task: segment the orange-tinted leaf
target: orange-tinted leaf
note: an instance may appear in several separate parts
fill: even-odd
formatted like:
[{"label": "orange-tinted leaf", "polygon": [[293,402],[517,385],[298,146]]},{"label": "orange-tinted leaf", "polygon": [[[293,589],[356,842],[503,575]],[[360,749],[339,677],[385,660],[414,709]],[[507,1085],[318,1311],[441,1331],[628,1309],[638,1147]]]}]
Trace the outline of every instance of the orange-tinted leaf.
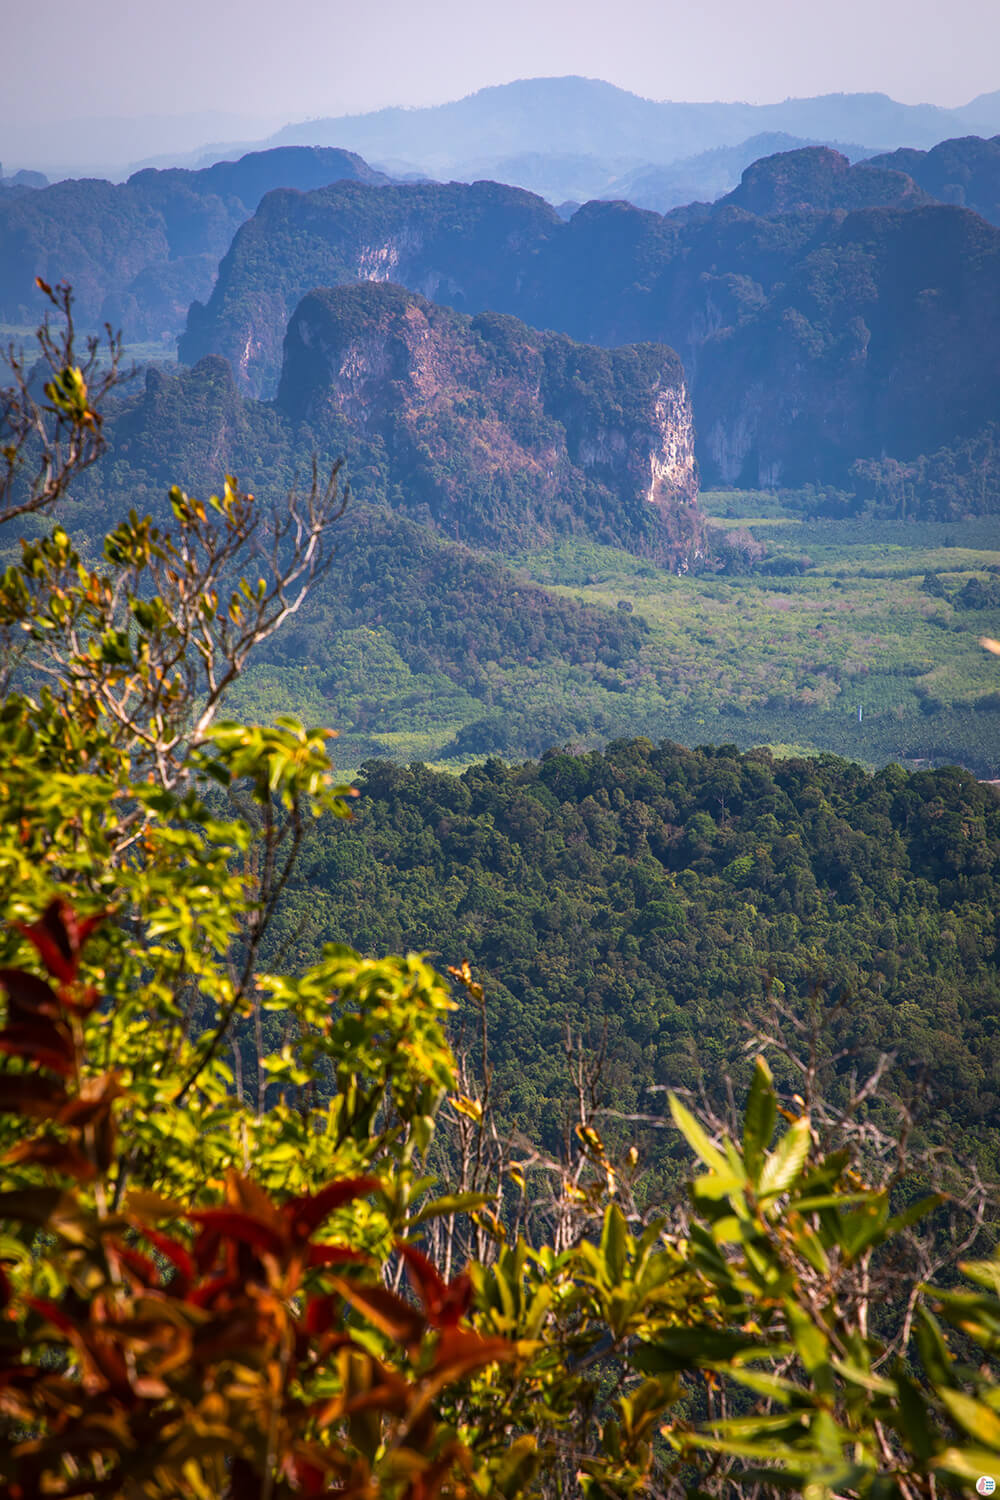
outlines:
[{"label": "orange-tinted leaf", "polygon": [[188,1220],[201,1226],[203,1233],[216,1237],[226,1237],[273,1255],[281,1255],[286,1248],[280,1235],[269,1226],[248,1214],[226,1209],[208,1209],[189,1212],[186,1216]]},{"label": "orange-tinted leaf", "polygon": [[321,1243],[310,1246],[307,1263],[311,1267],[343,1263],[371,1264],[371,1257],[364,1252],[334,1243]]},{"label": "orange-tinted leaf", "polygon": [[38,1165],[73,1177],[82,1182],[92,1180],[96,1169],[75,1143],[50,1139],[36,1139],[21,1143],[7,1152],[3,1159],[6,1163]]},{"label": "orange-tinted leaf", "polygon": [[75,1097],[68,1099],[55,1118],[59,1123],[79,1128],[92,1125],[108,1113],[113,1102],[126,1094],[115,1074],[111,1073],[85,1079]]},{"label": "orange-tinted leaf", "polygon": [[515,1344],[503,1338],[485,1338],[470,1330],[446,1329],[441,1335],[435,1351],[433,1368],[436,1377],[435,1384],[439,1387],[498,1360],[513,1359],[517,1357],[517,1349]]},{"label": "orange-tinted leaf", "polygon": [[225,1190],[226,1202],[230,1208],[253,1217],[263,1223],[277,1228],[279,1220],[277,1211],[267,1193],[258,1185],[251,1180],[234,1171],[226,1173]]},{"label": "orange-tinted leaf", "polygon": [[378,1328],[399,1342],[410,1343],[420,1340],[426,1325],[425,1320],[418,1311],[396,1294],[381,1286],[355,1284],[338,1277],[331,1277],[331,1283],[344,1299]]}]

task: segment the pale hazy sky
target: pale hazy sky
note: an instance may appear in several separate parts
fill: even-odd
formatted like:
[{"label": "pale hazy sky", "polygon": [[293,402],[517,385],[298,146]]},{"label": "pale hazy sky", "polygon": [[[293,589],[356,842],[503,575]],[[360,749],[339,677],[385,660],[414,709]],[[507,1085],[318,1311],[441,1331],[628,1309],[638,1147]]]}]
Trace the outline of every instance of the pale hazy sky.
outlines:
[{"label": "pale hazy sky", "polygon": [[403,104],[433,104],[519,77],[576,73],[601,78],[656,99],[769,101],[824,92],[882,90],[903,101],[956,105],[1000,86],[1000,0],[842,0],[823,6],[812,0],[493,0],[170,0],[51,0],[0,0],[0,117],[7,120],[219,110],[281,121]]}]

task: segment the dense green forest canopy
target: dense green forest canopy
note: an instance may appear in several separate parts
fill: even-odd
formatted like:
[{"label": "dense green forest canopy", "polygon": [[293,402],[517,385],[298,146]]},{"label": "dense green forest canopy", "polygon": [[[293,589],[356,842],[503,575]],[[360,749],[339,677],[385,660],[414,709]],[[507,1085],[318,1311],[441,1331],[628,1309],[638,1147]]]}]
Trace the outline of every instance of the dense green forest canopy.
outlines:
[{"label": "dense green forest canopy", "polygon": [[999,972],[1000,798],[956,767],[910,775],[894,765],[874,774],[834,757],[782,761],[729,746],[692,750],[638,739],[584,755],[551,750],[538,762],[513,766],[491,759],[456,776],[373,761],[363,766],[355,824],[323,828],[310,838],[281,919],[281,942],[303,960],[324,940],[350,938],[366,951],[403,946],[429,949],[441,964],[472,960],[487,985],[491,1052],[503,1114],[531,1136],[557,1137],[568,1085],[558,1066],[567,1026],[596,1053],[607,1038],[606,1103],[623,1112],[656,1110],[655,1086],[721,1088],[725,1072],[738,1068],[745,1021],[772,991],[801,1015],[816,994],[829,1016],[825,1047],[846,1050],[838,1066],[843,1076],[873,1065],[882,1049],[898,1051],[897,1089],[927,1087],[934,1135],[997,1166],[994,1122],[1000,1102]]}]

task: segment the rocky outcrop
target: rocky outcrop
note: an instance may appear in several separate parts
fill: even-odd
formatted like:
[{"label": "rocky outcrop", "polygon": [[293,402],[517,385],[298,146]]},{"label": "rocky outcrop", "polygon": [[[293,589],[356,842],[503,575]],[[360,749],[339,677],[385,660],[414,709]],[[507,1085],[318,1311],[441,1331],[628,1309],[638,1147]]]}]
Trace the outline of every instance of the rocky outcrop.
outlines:
[{"label": "rocky outcrop", "polygon": [[534,544],[562,531],[584,531],[652,554],[677,566],[687,566],[705,553],[705,525],[696,504],[697,484],[690,399],[679,359],[669,348],[651,344],[608,350],[580,345],[561,335],[539,332],[508,316],[492,313],[469,318],[389,283],[373,283],[309,293],[290,321],[276,406],[292,424],[308,426],[321,442],[325,427],[346,421],[365,444],[382,449],[389,467],[389,488],[412,513],[462,541],[498,546]]}]

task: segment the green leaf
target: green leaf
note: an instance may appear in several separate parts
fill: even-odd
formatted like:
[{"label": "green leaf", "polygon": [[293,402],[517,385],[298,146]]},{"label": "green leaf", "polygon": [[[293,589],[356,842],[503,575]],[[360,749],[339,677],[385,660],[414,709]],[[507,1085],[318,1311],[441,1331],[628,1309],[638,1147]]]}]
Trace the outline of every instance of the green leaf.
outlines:
[{"label": "green leaf", "polygon": [[974,1441],[1000,1452],[1000,1417],[986,1405],[960,1391],[938,1387],[937,1394],[952,1416]]},{"label": "green leaf", "polygon": [[782,1138],[774,1151],[767,1156],[760,1178],[759,1192],[761,1198],[775,1196],[788,1190],[799,1176],[808,1156],[811,1143],[811,1131],[809,1117],[803,1117],[795,1122]]},{"label": "green leaf", "polygon": [[722,1175],[729,1174],[729,1166],[722,1152],[714,1146],[704,1129],[689,1110],[684,1106],[674,1094],[669,1094],[670,1111],[675,1124],[701,1161],[713,1171]]},{"label": "green leaf", "polygon": [[771,1072],[766,1061],[762,1056],[758,1056],[744,1117],[743,1148],[747,1171],[751,1181],[755,1183],[765,1153],[769,1147],[775,1124],[777,1108]]},{"label": "green leaf", "polygon": [[414,1227],[431,1219],[462,1212],[468,1213],[490,1205],[495,1201],[493,1195],[469,1191],[457,1193],[443,1196],[423,1206],[409,1222]]},{"label": "green leaf", "polygon": [[608,1278],[612,1285],[618,1285],[623,1279],[626,1261],[627,1228],[623,1214],[617,1204],[610,1204],[606,1210],[600,1245],[600,1249],[607,1268]]}]

